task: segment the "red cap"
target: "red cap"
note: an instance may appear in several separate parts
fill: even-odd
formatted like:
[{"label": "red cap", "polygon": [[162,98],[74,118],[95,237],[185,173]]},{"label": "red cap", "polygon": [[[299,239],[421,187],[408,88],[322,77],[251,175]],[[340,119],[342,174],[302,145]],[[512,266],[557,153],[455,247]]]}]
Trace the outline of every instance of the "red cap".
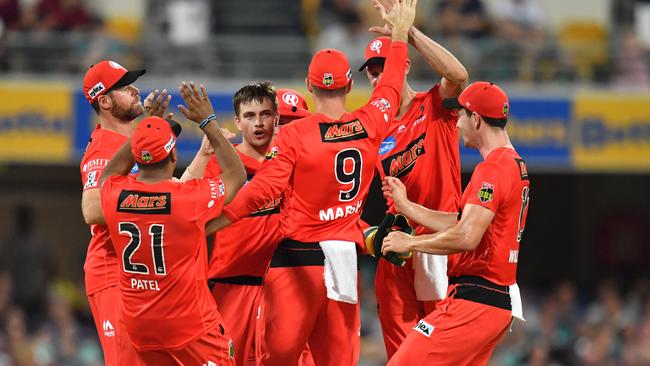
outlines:
[{"label": "red cap", "polygon": [[350,66],[347,58],[343,52],[335,49],[324,49],[317,52],[313,57],[309,66],[308,77],[313,86],[325,89],[337,89],[345,87],[352,78]]},{"label": "red cap", "polygon": [[174,147],[176,142],[176,138],[169,123],[164,118],[153,116],[144,118],[138,125],[131,138],[132,149],[132,153],[136,161],[141,164],[150,164],[158,162],[164,159],[170,154]]},{"label": "red cap", "polygon": [[509,102],[506,93],[498,86],[491,82],[479,81],[473,83],[465,88],[457,98],[444,99],[443,104],[446,108],[455,109],[464,108],[476,113],[483,117],[498,119],[502,119],[507,118],[509,109]]},{"label": "red cap", "polygon": [[297,91],[290,89],[279,89],[276,91],[278,102],[278,110],[281,117],[300,118],[306,117],[312,114],[308,110],[308,106],[304,97]]},{"label": "red cap", "polygon": [[368,44],[365,50],[365,62],[359,69],[360,72],[364,70],[368,65],[375,63],[383,63],[388,55],[392,41],[390,37],[377,37]]},{"label": "red cap", "polygon": [[91,104],[101,95],[105,93],[112,88],[117,88],[132,84],[140,76],[147,71],[143,69],[129,71],[115,61],[109,61],[105,60],[91,66],[86,73],[83,82],[83,91],[86,98]]}]

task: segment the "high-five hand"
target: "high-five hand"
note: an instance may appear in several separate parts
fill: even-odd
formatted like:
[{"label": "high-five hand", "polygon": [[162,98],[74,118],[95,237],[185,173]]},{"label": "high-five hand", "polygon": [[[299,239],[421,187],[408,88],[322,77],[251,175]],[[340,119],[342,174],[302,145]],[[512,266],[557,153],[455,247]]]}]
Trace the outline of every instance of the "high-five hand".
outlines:
[{"label": "high-five hand", "polygon": [[187,106],[178,105],[179,110],[185,115],[185,117],[197,123],[199,123],[214,113],[213,108],[206,91],[203,85],[200,85],[200,92],[194,83],[191,80],[188,86],[184,81],[179,88],[180,93]]},{"label": "high-five hand", "polygon": [[157,89],[147,95],[143,103],[147,116],[154,116],[163,117],[168,106],[171,100],[171,95],[168,95],[168,91],[164,88],[161,92]]},{"label": "high-five hand", "polygon": [[[393,40],[402,41],[408,41],[408,32],[414,21],[417,4],[417,0],[395,0],[391,8],[387,9],[380,0],[373,0],[373,4],[380,14],[385,23],[392,29],[392,36]],[[389,5],[387,1],[385,5]]]}]

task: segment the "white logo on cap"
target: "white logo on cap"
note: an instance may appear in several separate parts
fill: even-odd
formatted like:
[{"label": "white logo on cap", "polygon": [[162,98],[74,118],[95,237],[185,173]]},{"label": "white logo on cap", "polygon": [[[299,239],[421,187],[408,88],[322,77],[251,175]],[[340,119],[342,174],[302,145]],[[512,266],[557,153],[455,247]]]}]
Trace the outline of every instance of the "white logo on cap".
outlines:
[{"label": "white logo on cap", "polygon": [[291,92],[285,92],[282,97],[282,99],[285,103],[293,106],[297,106],[299,101],[299,99],[297,95]]},{"label": "white logo on cap", "polygon": [[88,91],[88,94],[91,99],[93,99],[101,92],[105,90],[105,88],[102,82],[99,82]]},{"label": "white logo on cap", "polygon": [[109,65],[114,68],[117,69],[122,69],[126,70],[125,68],[116,62],[113,61],[109,61]]},{"label": "white logo on cap", "polygon": [[175,138],[172,134],[171,138],[165,146],[164,144],[164,149],[168,154],[174,146],[175,144]]},{"label": "white logo on cap", "polygon": [[352,78],[352,74],[351,69],[347,69],[349,70],[346,73],[346,78],[348,81]]},{"label": "white logo on cap", "polygon": [[383,45],[382,41],[380,40],[376,40],[371,43],[370,48],[371,51],[375,51],[378,55],[380,54],[380,50]]}]

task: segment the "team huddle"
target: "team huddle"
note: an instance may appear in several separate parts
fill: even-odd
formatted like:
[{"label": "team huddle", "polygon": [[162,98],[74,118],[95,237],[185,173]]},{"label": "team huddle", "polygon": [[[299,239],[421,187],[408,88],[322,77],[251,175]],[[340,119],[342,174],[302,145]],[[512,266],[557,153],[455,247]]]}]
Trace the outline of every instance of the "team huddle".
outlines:
[{"label": "team huddle", "polygon": [[[366,105],[349,113],[345,108],[346,97],[352,87],[352,71],[346,55],[332,48],[316,52],[309,65],[306,83],[316,108],[312,112],[298,91],[273,88],[269,82],[253,82],[242,87],[232,96],[236,123],[243,141],[235,146],[228,141],[229,131],[220,129],[205,87],[183,82],[178,89],[184,103],[177,106],[186,119],[196,124],[205,134],[201,147],[180,178],[173,177],[178,159],[176,145],[183,128],[167,110],[172,98],[166,90],[152,92],[142,102],[135,82],[145,70],[128,70],[112,60],[91,65],[84,78],[83,92],[100,119],[80,164],[83,185],[82,212],[92,234],[84,267],[86,290],[107,365],[357,365],[360,347],[359,256],[370,255],[379,260],[375,280],[379,316],[390,365],[484,365],[514,318],[523,319],[515,271],[527,214],[530,184],[524,160],[513,149],[505,128],[510,105],[506,93],[494,83],[476,82],[466,87],[468,72],[454,56],[413,26],[417,0],[396,0],[390,5],[374,0],[386,26],[374,29],[381,35],[366,46],[364,70],[374,90]],[[426,92],[415,92],[405,79],[410,69],[409,43],[443,79]],[[379,176],[389,209],[380,225],[371,227],[360,219],[374,174]],[[483,157],[464,192],[460,188],[459,130],[465,146],[477,149]],[[144,114],[145,118],[135,125],[134,120]]]}]

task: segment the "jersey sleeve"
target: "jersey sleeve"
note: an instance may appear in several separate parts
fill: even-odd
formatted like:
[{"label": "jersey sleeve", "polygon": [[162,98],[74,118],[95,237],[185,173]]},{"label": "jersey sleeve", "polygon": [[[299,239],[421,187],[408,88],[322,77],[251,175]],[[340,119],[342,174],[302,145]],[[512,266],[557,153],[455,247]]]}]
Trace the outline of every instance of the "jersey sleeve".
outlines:
[{"label": "jersey sleeve", "polygon": [[385,135],[392,121],[398,112],[400,103],[402,86],[404,81],[406,64],[408,53],[408,45],[404,42],[392,42],[390,51],[387,56],[384,68],[384,72],[368,103],[358,111],[364,114],[366,114],[371,121],[375,121],[374,127],[378,130],[381,136]]},{"label": "jersey sleeve", "polygon": [[470,190],[466,204],[475,204],[487,208],[495,213],[500,203],[501,196],[504,196],[506,187],[501,182],[498,165],[487,162],[481,162],[476,168],[472,176],[470,185],[468,187]]},{"label": "jersey sleeve", "polygon": [[436,115],[439,115],[444,123],[451,124],[454,129],[456,129],[456,124],[458,116],[457,111],[458,110],[445,108],[443,105],[443,100],[440,94],[440,86],[442,86],[438,83],[429,90],[427,97],[431,99],[433,109],[436,113]]},{"label": "jersey sleeve", "polygon": [[99,188],[101,174],[114,154],[104,150],[97,150],[92,152],[86,157],[84,157],[84,161],[81,167],[81,175],[83,191]]},{"label": "jersey sleeve", "polygon": [[237,221],[255,211],[267,201],[279,196],[285,190],[292,175],[296,160],[298,156],[298,149],[297,145],[301,140],[298,135],[296,124],[292,124],[282,128],[274,140],[274,146],[270,149],[265,161],[255,175],[251,181],[240,190],[234,200],[224,209],[224,213],[232,223]]},{"label": "jersey sleeve", "polygon": [[220,166],[219,166],[215,156],[213,155],[212,155],[209,160],[206,166],[204,173],[204,178],[213,178],[211,179],[217,178],[222,172]]},{"label": "jersey sleeve", "polygon": [[113,199],[115,187],[120,185],[120,182],[122,182],[127,178],[124,176],[116,175],[110,177],[102,184],[100,194],[100,201],[101,207],[105,217],[106,217],[106,213],[114,212],[117,208],[117,201]]},{"label": "jersey sleeve", "polygon": [[199,221],[200,222],[204,223],[219,216],[222,212],[225,201],[225,185],[219,178],[204,178],[203,179],[192,181],[190,182],[196,182],[197,186],[198,194],[196,194],[197,213]]}]

